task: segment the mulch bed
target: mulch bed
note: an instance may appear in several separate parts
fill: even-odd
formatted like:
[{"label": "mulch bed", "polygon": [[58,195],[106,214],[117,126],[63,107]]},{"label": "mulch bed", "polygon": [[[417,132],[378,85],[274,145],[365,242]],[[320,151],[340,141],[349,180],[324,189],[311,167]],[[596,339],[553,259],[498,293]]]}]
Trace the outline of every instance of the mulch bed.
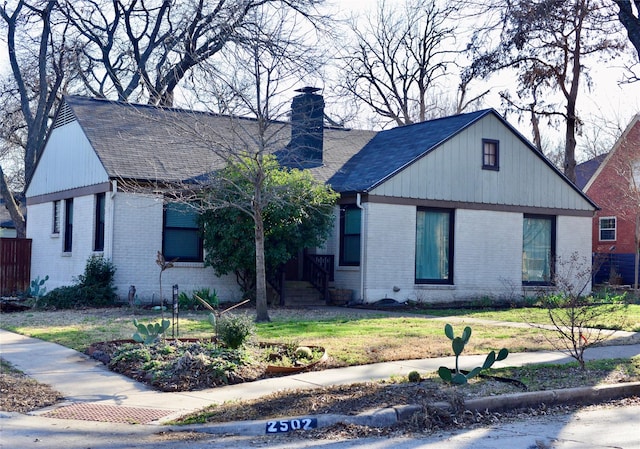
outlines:
[{"label": "mulch bed", "polygon": [[214,342],[189,339],[173,339],[150,345],[145,345],[128,340],[94,343],[86,352],[91,357],[102,362],[112,370],[162,391],[190,391],[254,381],[259,379],[313,369],[326,358],[326,352],[323,358],[312,363],[287,367],[270,365],[267,361],[261,361],[260,352],[267,346],[272,350],[275,345],[260,345],[247,350],[250,357],[234,358],[239,354],[216,351]]}]

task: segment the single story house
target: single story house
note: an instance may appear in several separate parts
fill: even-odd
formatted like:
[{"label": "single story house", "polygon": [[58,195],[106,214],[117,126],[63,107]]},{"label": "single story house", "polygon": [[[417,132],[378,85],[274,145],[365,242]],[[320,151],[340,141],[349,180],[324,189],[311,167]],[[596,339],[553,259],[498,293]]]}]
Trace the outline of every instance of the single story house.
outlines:
[{"label": "single story house", "polygon": [[[157,252],[161,250],[167,259],[179,258],[175,267],[163,273],[163,285],[178,284],[182,292],[208,287],[216,290],[222,299],[237,300],[240,296],[234,277],[217,278],[202,262],[202,246],[193,217],[163,191],[162,182],[190,179],[222,167],[219,148],[252,149],[255,142],[274,151],[285,165],[306,167],[321,181],[329,183],[340,195],[333,233],[322,248],[309,248],[303,255],[326,256],[332,287],[352,290],[355,301],[374,302],[385,298],[400,301],[451,301],[486,297],[515,299],[536,294],[540,289],[551,288],[560,258],[575,255],[591,260],[591,221],[597,206],[494,110],[488,109],[377,132],[324,126],[324,101],[315,89],[305,88],[294,98],[290,121],[273,122],[266,132],[259,133],[257,120],[176,109],[167,109],[73,96],[64,97],[27,192],[28,213],[27,236],[33,240],[32,276],[49,276],[48,289],[72,282],[92,254],[102,254],[115,264],[118,293],[125,299],[130,286],[134,284],[140,299],[151,300],[159,296]],[[143,192],[127,188],[132,182],[149,187]],[[289,280],[304,272],[294,268],[299,259],[289,271]]]},{"label": "single story house", "polygon": [[640,115],[636,115],[609,152],[577,166],[583,177],[577,179],[578,186],[600,206],[593,219],[592,248],[594,256],[594,282],[598,284],[606,283],[615,284],[633,285],[635,277],[635,255],[638,250],[636,232],[640,233],[640,195],[640,194]]}]

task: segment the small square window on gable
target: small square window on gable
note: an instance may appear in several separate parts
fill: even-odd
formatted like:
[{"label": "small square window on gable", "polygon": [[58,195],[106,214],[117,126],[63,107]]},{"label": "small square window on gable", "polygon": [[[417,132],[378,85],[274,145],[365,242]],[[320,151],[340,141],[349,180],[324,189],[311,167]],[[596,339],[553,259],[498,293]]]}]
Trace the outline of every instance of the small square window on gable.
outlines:
[{"label": "small square window on gable", "polygon": [[482,168],[489,170],[499,170],[499,141],[487,139],[482,139]]}]

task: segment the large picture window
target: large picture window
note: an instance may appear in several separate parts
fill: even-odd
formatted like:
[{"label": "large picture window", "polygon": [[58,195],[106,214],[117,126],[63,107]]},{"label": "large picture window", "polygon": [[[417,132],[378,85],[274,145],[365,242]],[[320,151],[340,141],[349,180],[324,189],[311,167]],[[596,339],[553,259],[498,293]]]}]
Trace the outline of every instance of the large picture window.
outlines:
[{"label": "large picture window", "polygon": [[339,264],[345,266],[358,266],[360,262],[361,234],[361,209],[354,205],[345,207],[341,209],[340,232],[340,255]]},{"label": "large picture window", "polygon": [[95,196],[95,223],[94,246],[94,251],[104,251],[105,225],[105,199],[106,197],[105,193],[100,193]]},{"label": "large picture window", "polygon": [[449,284],[453,283],[453,248],[454,210],[419,209],[417,213],[416,232],[416,245],[415,278],[416,283],[428,283]]},{"label": "large picture window", "polygon": [[197,221],[197,212],[187,204],[179,203],[169,203],[165,205],[164,218],[163,241],[163,255],[167,260],[190,261],[203,261],[202,242],[200,230]]},{"label": "large picture window", "polygon": [[65,204],[64,231],[63,248],[64,252],[72,252],[73,223],[73,199],[66,199]]},{"label": "large picture window", "polygon": [[555,248],[556,224],[555,217],[549,216],[545,216],[525,215],[523,225],[523,261],[522,270],[523,284],[534,285],[550,285],[553,280],[553,271],[555,256]]}]

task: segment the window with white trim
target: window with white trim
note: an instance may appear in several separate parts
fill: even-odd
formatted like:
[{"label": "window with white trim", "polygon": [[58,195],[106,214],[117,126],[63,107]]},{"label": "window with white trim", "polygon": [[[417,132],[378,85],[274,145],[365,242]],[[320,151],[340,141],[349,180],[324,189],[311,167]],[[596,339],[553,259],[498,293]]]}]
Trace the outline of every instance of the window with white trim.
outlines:
[{"label": "window with white trim", "polygon": [[599,241],[616,241],[616,228],[617,222],[616,217],[600,217],[599,220]]}]

